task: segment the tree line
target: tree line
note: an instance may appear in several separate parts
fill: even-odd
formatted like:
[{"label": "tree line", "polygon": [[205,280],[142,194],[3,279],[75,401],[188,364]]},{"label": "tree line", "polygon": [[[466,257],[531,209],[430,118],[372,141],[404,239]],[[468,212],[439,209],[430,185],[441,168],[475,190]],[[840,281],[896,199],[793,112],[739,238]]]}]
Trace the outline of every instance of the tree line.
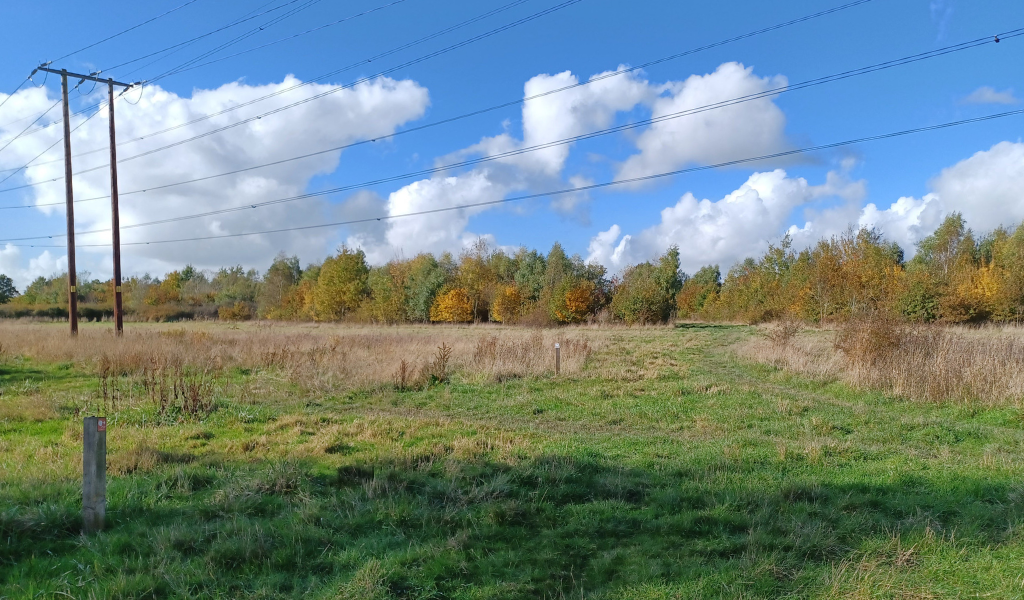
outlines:
[{"label": "tree line", "polygon": [[[421,254],[409,259],[395,259],[382,266],[369,266],[362,251],[344,247],[323,261],[302,268],[298,257],[280,254],[263,274],[237,266],[206,273],[189,266],[158,279],[146,275],[123,282],[126,312],[137,319],[162,321],[194,318],[347,321],[388,324],[441,322],[452,323],[487,322],[545,325],[616,321],[632,324],[658,323],[680,318],[757,323],[786,317],[821,323],[867,313],[884,312],[914,321],[955,323],[988,321],[1019,322],[1024,314],[1024,226],[976,237],[959,214],[953,214],[931,235],[919,243],[914,258],[905,261],[903,248],[866,228],[819,241],[814,247],[797,252],[788,237],[758,258],[748,258],[722,275],[718,265],[705,266],[691,276],[681,271],[678,247],[671,247],[657,260],[636,265],[611,278],[603,266],[585,263],[579,255],[569,256],[557,242],[546,255],[523,247],[512,254],[480,242],[456,256]],[[20,295],[6,276],[0,276],[0,317],[62,317],[68,303],[65,275],[37,279]],[[112,312],[111,283],[79,276],[80,308],[85,318],[102,318]]]}]

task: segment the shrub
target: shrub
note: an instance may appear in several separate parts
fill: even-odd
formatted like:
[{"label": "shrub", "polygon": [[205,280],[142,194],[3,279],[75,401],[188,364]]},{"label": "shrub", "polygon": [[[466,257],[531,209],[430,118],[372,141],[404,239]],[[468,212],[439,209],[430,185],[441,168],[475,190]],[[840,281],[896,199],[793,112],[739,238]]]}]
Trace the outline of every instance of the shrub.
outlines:
[{"label": "shrub", "polygon": [[218,319],[228,321],[244,321],[251,320],[254,316],[254,311],[249,303],[239,301],[229,306],[223,306],[218,309]]}]

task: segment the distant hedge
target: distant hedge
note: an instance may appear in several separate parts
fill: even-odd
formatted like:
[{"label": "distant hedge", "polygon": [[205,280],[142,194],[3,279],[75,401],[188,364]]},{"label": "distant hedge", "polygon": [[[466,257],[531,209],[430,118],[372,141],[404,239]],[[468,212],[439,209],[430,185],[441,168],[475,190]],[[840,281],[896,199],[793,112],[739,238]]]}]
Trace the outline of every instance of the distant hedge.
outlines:
[{"label": "distant hedge", "polygon": [[[156,322],[171,322],[187,320],[205,320],[217,318],[217,307],[146,306],[136,311],[126,310],[125,318],[133,321]],[[5,304],[0,306],[0,319],[37,319],[59,321],[68,321],[68,309],[66,305],[35,305]],[[113,318],[113,305],[97,304],[80,304],[77,311],[80,320],[97,322]]]}]

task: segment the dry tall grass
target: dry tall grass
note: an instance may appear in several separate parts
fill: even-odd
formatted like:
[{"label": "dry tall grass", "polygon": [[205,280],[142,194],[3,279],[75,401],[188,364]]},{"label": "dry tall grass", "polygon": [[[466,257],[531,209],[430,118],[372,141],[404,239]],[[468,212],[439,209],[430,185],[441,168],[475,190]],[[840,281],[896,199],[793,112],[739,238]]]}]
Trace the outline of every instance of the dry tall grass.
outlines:
[{"label": "dry tall grass", "polygon": [[1024,328],[992,326],[977,328],[912,325],[885,319],[853,320],[834,331],[806,330],[798,334],[786,323],[762,327],[763,336],[740,345],[740,354],[752,359],[823,379],[838,379],[862,388],[879,389],[894,395],[918,400],[968,402],[978,401],[991,405],[1011,404],[1018,405],[1024,401]]},{"label": "dry tall grass", "polygon": [[[0,338],[6,355],[25,355],[44,362],[70,362],[96,371],[112,400],[118,392],[111,377],[138,376],[158,399],[178,396],[176,385],[189,385],[189,380],[235,368],[272,372],[313,392],[329,393],[385,385],[415,387],[432,380],[445,380],[453,375],[470,380],[501,380],[554,373],[554,343],[561,343],[561,371],[568,376],[580,375],[596,345],[586,327],[540,331],[488,327],[423,327],[279,326],[254,325],[241,328],[210,325],[129,327],[123,339],[116,339],[108,329],[83,328],[77,339],[70,341],[64,327],[20,322],[0,322]],[[195,401],[190,388],[183,396]],[[176,372],[183,376],[163,380]]]}]

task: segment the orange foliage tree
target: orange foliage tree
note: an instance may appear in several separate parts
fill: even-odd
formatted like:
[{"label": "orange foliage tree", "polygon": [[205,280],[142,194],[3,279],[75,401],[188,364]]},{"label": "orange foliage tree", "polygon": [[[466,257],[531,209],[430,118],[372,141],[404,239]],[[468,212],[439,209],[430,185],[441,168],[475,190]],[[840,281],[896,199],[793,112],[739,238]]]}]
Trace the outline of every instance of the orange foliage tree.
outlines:
[{"label": "orange foliage tree", "polygon": [[473,321],[473,300],[464,288],[458,287],[443,292],[438,295],[430,311],[431,321],[438,322],[461,323]]}]

